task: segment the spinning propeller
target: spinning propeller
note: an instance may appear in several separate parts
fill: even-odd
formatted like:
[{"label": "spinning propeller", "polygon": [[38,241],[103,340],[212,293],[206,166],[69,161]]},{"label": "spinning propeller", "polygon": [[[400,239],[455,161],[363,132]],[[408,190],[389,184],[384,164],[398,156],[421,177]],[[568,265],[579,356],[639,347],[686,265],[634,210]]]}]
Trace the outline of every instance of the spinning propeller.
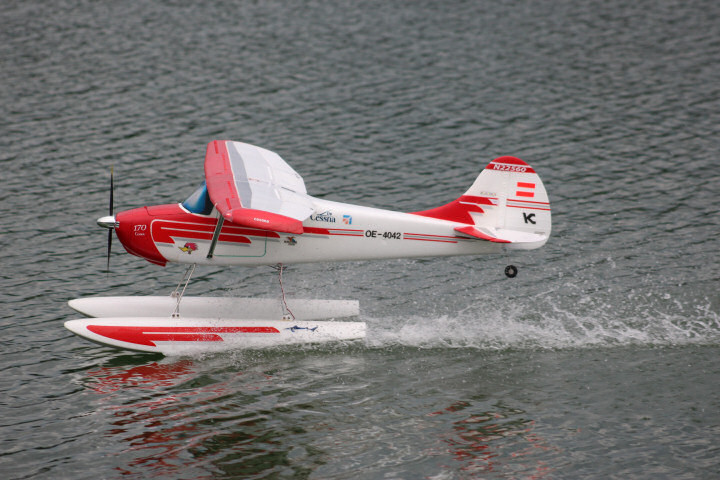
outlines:
[{"label": "spinning propeller", "polygon": [[98,219],[97,224],[102,227],[109,229],[108,233],[107,250],[107,271],[109,273],[111,248],[113,231],[117,226],[116,220],[114,216],[113,207],[113,192],[114,188],[113,183],[113,167],[111,167],[110,186],[109,215]]}]

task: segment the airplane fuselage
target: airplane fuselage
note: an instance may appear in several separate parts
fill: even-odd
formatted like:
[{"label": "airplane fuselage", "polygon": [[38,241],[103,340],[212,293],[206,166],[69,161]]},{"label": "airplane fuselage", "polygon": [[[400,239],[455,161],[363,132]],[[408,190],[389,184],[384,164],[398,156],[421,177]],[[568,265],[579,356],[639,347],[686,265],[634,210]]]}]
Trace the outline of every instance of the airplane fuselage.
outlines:
[{"label": "airplane fuselage", "polygon": [[180,204],[173,204],[138,208],[117,214],[116,234],[127,251],[160,265],[170,262],[204,265],[265,265],[393,258],[403,258],[500,253],[505,248],[503,244],[488,242],[460,235],[454,230],[460,223],[428,217],[416,214],[391,211],[313,198],[316,212],[303,222],[303,234],[294,234],[242,227],[225,220],[210,254],[219,216],[215,210],[207,215],[192,213]]},{"label": "airplane fuselage", "polygon": [[160,265],[170,262],[205,265],[263,265],[501,253],[505,250],[527,250],[541,247],[549,238],[551,227],[551,212],[547,194],[540,178],[532,167],[520,159],[508,156],[496,158],[484,168],[467,191],[454,201],[433,209],[412,213],[406,213],[326,200],[308,195],[301,176],[274,152],[242,142],[214,140],[207,145],[205,161],[205,182],[182,203],[138,208],[116,214],[99,219],[97,224],[114,230],[127,251]]}]

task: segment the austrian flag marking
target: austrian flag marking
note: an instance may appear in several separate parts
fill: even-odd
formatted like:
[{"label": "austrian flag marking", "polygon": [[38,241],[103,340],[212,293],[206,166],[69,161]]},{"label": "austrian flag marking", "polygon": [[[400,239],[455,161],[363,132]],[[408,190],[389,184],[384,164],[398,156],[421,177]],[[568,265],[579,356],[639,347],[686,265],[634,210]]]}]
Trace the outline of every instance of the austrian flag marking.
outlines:
[{"label": "austrian flag marking", "polygon": [[535,195],[534,190],[535,192],[535,183],[521,182],[517,182],[517,187],[516,196],[521,197],[533,198]]}]

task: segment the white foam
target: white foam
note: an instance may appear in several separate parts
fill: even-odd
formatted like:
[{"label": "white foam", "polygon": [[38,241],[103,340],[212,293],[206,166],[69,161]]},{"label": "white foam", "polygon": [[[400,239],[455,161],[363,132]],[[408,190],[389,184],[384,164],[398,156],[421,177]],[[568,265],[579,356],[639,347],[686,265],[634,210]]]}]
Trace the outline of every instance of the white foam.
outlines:
[{"label": "white foam", "polygon": [[627,305],[614,305],[593,299],[568,305],[550,298],[532,307],[518,303],[475,304],[455,314],[393,316],[381,318],[363,317],[368,325],[367,343],[371,348],[398,345],[425,348],[472,348],[492,350],[522,348],[554,349],[634,345],[657,346],[676,346],[692,344],[720,344],[720,316],[711,307],[709,302],[689,307],[678,300],[655,306],[654,301]]}]

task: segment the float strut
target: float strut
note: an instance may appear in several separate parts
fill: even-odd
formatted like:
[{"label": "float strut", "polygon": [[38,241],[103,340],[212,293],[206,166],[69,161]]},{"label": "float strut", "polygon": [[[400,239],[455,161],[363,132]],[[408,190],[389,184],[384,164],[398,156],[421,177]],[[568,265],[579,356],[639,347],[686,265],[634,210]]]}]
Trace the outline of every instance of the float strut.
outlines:
[{"label": "float strut", "polygon": [[[172,318],[178,318],[179,316],[180,303],[183,295],[195,270],[196,264],[191,264],[186,270],[182,278],[178,284],[175,290],[172,292],[171,297],[176,299],[176,303],[175,308],[172,314]],[[180,288],[182,284],[182,291]]]},{"label": "float strut", "polygon": [[279,271],[279,282],[281,290],[281,294],[283,310],[283,320],[295,320],[295,316],[289,308],[287,304],[284,289],[282,275],[283,271],[286,267],[281,263],[276,264],[278,265],[271,267]]}]

